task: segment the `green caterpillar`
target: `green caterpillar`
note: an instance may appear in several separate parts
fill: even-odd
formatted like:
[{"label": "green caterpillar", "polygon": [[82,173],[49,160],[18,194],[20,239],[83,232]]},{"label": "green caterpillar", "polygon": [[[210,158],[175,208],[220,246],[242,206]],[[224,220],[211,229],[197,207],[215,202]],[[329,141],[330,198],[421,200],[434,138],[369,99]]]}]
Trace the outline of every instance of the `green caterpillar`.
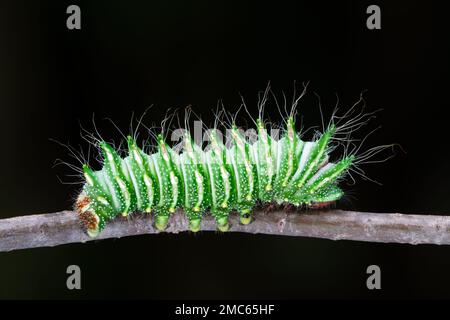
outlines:
[{"label": "green caterpillar", "polygon": [[[158,135],[156,153],[146,154],[131,136],[127,137],[128,155],[122,158],[112,146],[104,141],[97,141],[103,157],[103,169],[94,172],[87,163],[82,167],[85,183],[76,203],[76,209],[89,235],[93,237],[99,234],[107,222],[119,214],[126,216],[133,212],[154,213],[154,226],[162,232],[167,227],[170,215],[181,208],[188,218],[190,231],[200,231],[202,216],[208,211],[215,219],[219,231],[227,231],[230,227],[228,220],[229,212],[238,211],[242,225],[252,221],[252,210],[257,203],[291,204],[295,206],[320,206],[340,199],[344,194],[337,182],[351,169],[359,170],[354,152],[333,163],[328,160],[337,134],[343,135],[348,139],[349,133],[362,125],[369,114],[360,113],[340,126],[332,122],[312,141],[303,141],[296,129],[295,113],[291,112],[286,119],[281,139],[274,139],[269,133],[261,115],[255,120],[257,137],[255,141],[249,142],[233,121],[230,128],[231,145],[227,146],[222,142],[217,129],[210,130],[208,150],[194,142],[188,131],[184,132],[182,153],[175,152],[166,142],[162,134]],[[364,160],[381,150],[383,146],[369,150],[357,159]]]}]

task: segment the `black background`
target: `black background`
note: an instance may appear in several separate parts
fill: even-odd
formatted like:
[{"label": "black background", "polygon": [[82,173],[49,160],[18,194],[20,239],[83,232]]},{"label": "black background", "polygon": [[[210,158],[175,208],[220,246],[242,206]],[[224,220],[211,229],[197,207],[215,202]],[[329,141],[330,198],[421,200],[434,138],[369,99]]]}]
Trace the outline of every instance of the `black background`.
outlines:
[{"label": "black background", "polygon": [[[441,10],[434,2],[402,1],[376,2],[382,9],[382,30],[367,30],[366,23],[368,1],[298,1],[294,2],[194,1],[2,1],[0,6],[0,133],[2,138],[0,164],[0,218],[70,209],[80,187],[61,183],[56,177],[71,173],[68,168],[52,167],[56,158],[68,159],[66,150],[48,140],[52,138],[74,145],[81,143],[80,123],[90,129],[93,113],[100,132],[109,139],[119,142],[120,134],[103,118],[110,117],[122,130],[127,131],[132,111],[141,114],[148,106],[154,105],[145,121],[159,123],[169,108],[191,106],[209,124],[213,119],[212,111],[220,97],[231,111],[238,108],[241,93],[254,112],[257,94],[270,80],[275,93],[292,93],[294,81],[310,81],[309,91],[299,109],[306,127],[317,124],[320,120],[315,92],[321,96],[323,111],[330,113],[338,95],[343,109],[353,104],[364,89],[368,110],[383,109],[373,124],[383,126],[371,139],[372,144],[399,143],[405,151],[385,163],[366,167],[369,176],[382,182],[383,186],[360,180],[353,186],[343,186],[350,194],[338,207],[370,211],[439,214],[449,213],[448,184],[450,177],[447,118],[448,64],[447,35],[435,13]],[[0,298],[7,298],[329,298],[367,298],[450,297],[450,249],[446,247],[365,243],[255,235],[201,233],[191,234],[145,236],[19,251],[0,254]],[[380,265],[382,272],[382,291],[369,291],[366,287],[366,267],[372,264]],[[82,268],[82,291],[66,290],[66,266],[76,264]],[[66,7],[71,4],[81,5],[82,30],[66,29]],[[272,105],[269,111],[276,119],[277,112]]]}]

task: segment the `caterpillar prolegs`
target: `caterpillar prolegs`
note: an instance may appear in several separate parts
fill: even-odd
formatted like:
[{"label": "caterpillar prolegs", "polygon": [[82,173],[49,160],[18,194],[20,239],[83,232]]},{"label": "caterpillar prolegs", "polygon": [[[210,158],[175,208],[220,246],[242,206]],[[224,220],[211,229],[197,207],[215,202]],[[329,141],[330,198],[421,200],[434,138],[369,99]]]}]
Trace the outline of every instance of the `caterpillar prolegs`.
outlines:
[{"label": "caterpillar prolegs", "polygon": [[256,139],[249,141],[233,121],[229,128],[231,143],[224,144],[220,133],[216,128],[209,131],[209,147],[204,149],[193,140],[188,130],[183,131],[182,152],[177,152],[167,144],[162,133],[156,137],[156,150],[152,153],[144,152],[131,135],[127,137],[127,154],[122,158],[113,146],[102,140],[97,141],[103,160],[102,170],[95,171],[87,164],[83,164],[84,185],[76,203],[76,210],[89,235],[94,237],[99,234],[107,222],[118,215],[126,216],[137,211],[154,215],[154,226],[161,231],[165,230],[171,214],[180,209],[187,215],[190,231],[200,231],[202,216],[208,211],[215,219],[219,231],[227,231],[230,227],[228,218],[231,211],[238,211],[242,225],[252,221],[252,210],[257,203],[290,204],[294,206],[317,206],[338,200],[345,194],[338,185],[339,180],[352,169],[358,172],[358,164],[382,150],[385,146],[373,148],[357,156],[359,146],[350,152],[345,147],[345,154],[332,163],[328,154],[339,145],[348,144],[350,132],[359,129],[371,116],[360,111],[354,115],[354,107],[342,117],[334,117],[321,133],[317,133],[311,141],[302,140],[295,123],[295,112],[290,112],[285,120],[285,126],[279,139],[272,137],[261,115],[254,121],[256,126]]}]

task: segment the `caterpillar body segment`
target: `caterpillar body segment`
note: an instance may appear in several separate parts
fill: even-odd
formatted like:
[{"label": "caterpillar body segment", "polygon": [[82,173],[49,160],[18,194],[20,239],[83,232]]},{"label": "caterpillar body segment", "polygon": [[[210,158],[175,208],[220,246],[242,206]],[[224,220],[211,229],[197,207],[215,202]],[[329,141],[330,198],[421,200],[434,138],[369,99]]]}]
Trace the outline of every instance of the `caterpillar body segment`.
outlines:
[{"label": "caterpillar body segment", "polygon": [[227,162],[227,155],[226,148],[218,138],[217,132],[213,131],[210,136],[211,144],[210,151],[205,153],[206,166],[208,170],[208,174],[210,179],[211,203],[210,211],[216,221],[219,231],[226,231],[229,229],[228,216],[230,212],[231,205],[235,201],[233,189],[235,185],[232,180],[231,167]]},{"label": "caterpillar body segment", "polygon": [[211,203],[211,197],[208,185],[210,179],[208,171],[204,164],[207,161],[203,161],[204,154],[201,150],[192,140],[188,133],[185,138],[185,152],[180,155],[178,163],[181,170],[181,179],[185,191],[184,194],[184,199],[181,199],[181,204],[189,220],[191,231],[199,231],[203,213]]},{"label": "caterpillar body segment", "polygon": [[275,161],[271,144],[271,139],[261,119],[257,119],[258,140],[250,147],[254,150],[254,160],[256,165],[258,181],[258,198],[263,202],[268,202],[273,200],[273,187],[275,172]]},{"label": "caterpillar body segment", "polygon": [[154,226],[163,232],[167,227],[170,215],[178,209],[182,209],[188,218],[190,230],[195,232],[201,230],[201,221],[205,212],[209,212],[214,216],[219,231],[227,231],[230,227],[228,219],[230,212],[238,211],[241,224],[249,224],[252,219],[251,211],[258,202],[290,203],[296,206],[307,205],[312,207],[318,204],[332,202],[341,198],[344,194],[336,184],[353,163],[355,156],[348,156],[335,163],[330,163],[327,150],[336,128],[331,125],[316,141],[303,141],[296,130],[293,118],[289,117],[286,123],[286,131],[278,141],[270,136],[261,119],[257,120],[257,140],[250,144],[234,125],[231,129],[232,144],[225,147],[214,130],[210,136],[209,148],[203,149],[193,141],[189,134],[184,135],[183,152],[176,153],[165,141],[160,134],[157,138],[157,151],[148,155],[138,146],[132,137],[127,137],[128,155],[123,158],[106,142],[101,142],[100,146],[104,160],[103,168],[95,172],[86,165],[83,166],[85,183],[76,205],[81,220],[90,236],[95,236],[104,228],[107,221],[120,214],[124,216],[136,211],[154,213]]}]

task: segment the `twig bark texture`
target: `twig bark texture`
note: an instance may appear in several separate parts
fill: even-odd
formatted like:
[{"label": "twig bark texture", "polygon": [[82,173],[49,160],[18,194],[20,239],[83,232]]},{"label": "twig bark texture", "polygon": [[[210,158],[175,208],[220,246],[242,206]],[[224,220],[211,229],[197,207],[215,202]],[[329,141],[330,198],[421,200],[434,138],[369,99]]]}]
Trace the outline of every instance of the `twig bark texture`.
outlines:
[{"label": "twig bark texture", "polygon": [[[249,225],[240,225],[236,216],[230,217],[231,227],[230,232],[258,233],[263,234],[322,238],[334,240],[351,240],[390,243],[425,244],[450,244],[450,216],[395,214],[359,212],[336,210],[312,211],[302,213],[289,213],[278,211],[268,213],[260,212],[255,212],[255,220]],[[77,214],[71,210],[54,213],[23,216],[0,220],[0,251],[8,251],[29,248],[54,246],[64,244],[86,242],[92,240],[111,238],[119,238],[128,236],[160,233],[153,227],[151,215],[137,214],[127,218],[119,218],[108,223],[107,227],[95,238],[88,237],[80,225]],[[188,223],[183,212],[177,212],[171,216],[169,227],[165,232],[175,233],[188,231]],[[210,216],[206,216],[202,222],[202,231],[216,231],[216,225],[214,219]]]}]

